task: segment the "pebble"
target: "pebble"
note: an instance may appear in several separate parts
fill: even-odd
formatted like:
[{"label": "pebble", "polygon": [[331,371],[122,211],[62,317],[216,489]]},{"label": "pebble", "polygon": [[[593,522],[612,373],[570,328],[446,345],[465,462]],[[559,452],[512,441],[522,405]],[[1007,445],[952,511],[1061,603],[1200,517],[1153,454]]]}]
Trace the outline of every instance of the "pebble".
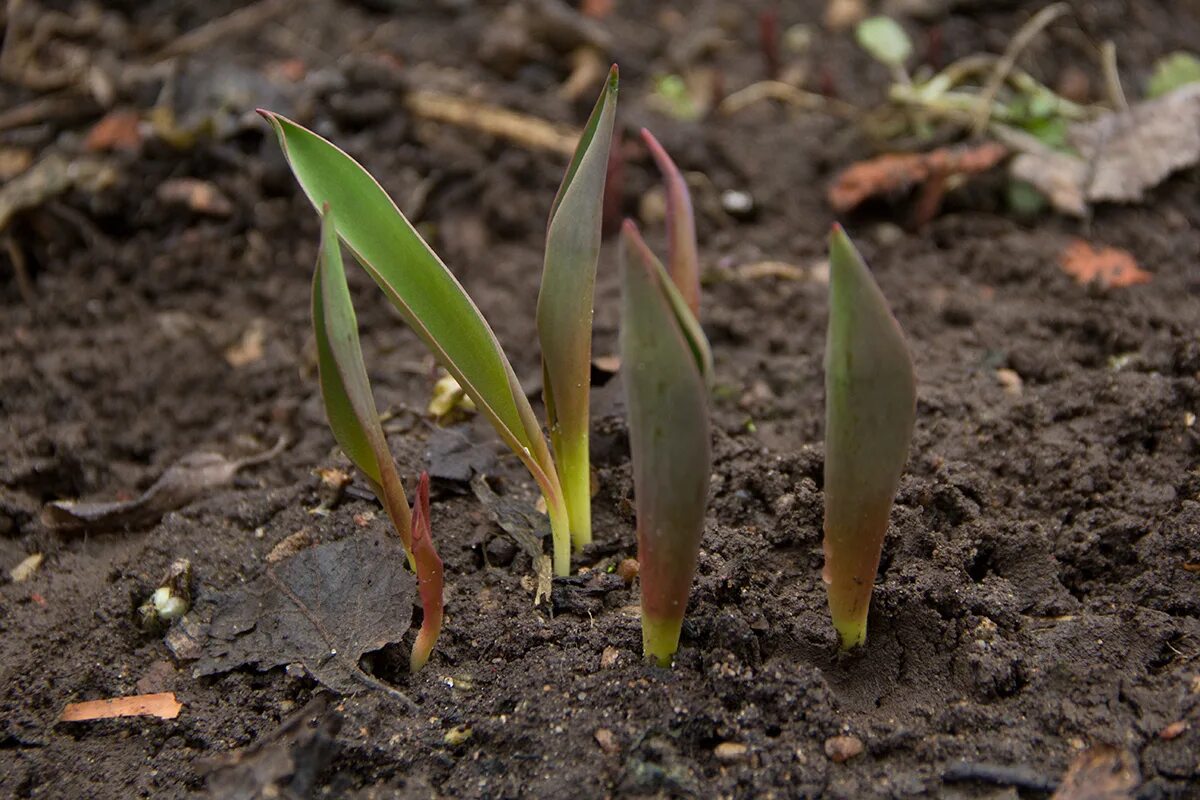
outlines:
[{"label": "pebble", "polygon": [[752,217],[755,211],[755,203],[753,197],[748,192],[736,190],[727,190],[721,194],[721,205],[726,212],[737,219],[746,219]]},{"label": "pebble", "polygon": [[827,756],[836,763],[842,763],[862,753],[864,749],[863,742],[858,737],[846,735],[831,737],[824,742],[824,749]]},{"label": "pebble", "polygon": [[611,730],[604,728],[599,728],[594,733],[594,737],[598,745],[602,751],[611,755],[620,752],[620,746],[615,735]]},{"label": "pebble", "polygon": [[715,747],[714,754],[718,760],[728,763],[731,763],[743,761],[749,754],[749,749],[747,745],[735,742],[722,742]]}]

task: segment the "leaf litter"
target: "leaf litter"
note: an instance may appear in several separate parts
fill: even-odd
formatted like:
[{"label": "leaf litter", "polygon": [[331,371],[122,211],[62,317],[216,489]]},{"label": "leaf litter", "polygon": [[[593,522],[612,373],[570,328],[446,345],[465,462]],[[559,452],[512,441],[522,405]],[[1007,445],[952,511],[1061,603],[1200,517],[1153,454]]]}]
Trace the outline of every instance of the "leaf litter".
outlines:
[{"label": "leaf litter", "polygon": [[198,499],[211,490],[228,485],[242,468],[266,462],[280,453],[287,444],[282,437],[273,447],[264,452],[238,459],[229,459],[222,455],[210,452],[197,452],[186,455],[173,464],[141,495],[133,500],[98,502],[63,500],[50,502],[43,509],[40,520],[50,529],[66,532],[128,530],[150,527],[158,522],[166,513],[181,508]]},{"label": "leaf litter", "polygon": [[398,538],[378,530],[313,547],[266,569],[263,575],[247,584],[196,599],[193,610],[167,635],[166,643],[177,659],[195,661],[192,671],[196,678],[250,666],[262,671],[296,663],[325,687],[342,694],[352,694],[366,688],[377,689],[411,704],[405,696],[363,671],[358,662],[364,654],[400,641],[411,626],[417,580],[407,569],[404,548]]}]

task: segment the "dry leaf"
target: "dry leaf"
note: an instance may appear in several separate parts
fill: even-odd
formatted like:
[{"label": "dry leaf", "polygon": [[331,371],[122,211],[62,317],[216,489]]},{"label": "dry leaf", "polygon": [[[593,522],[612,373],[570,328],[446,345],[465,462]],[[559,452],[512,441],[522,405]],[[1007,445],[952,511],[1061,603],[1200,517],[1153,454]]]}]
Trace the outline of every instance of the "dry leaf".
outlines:
[{"label": "dry leaf", "polygon": [[71,722],[134,716],[154,716],[163,719],[175,719],[183,708],[172,692],[159,693],[129,696],[67,704],[60,717],[60,721]]},{"label": "dry leaf", "polygon": [[1104,288],[1119,288],[1151,282],[1152,275],[1140,268],[1132,254],[1124,250],[1111,247],[1093,248],[1088,242],[1074,238],[1060,254],[1060,265],[1064,272],[1070,275],[1082,286],[1094,281]]},{"label": "dry leaf", "polygon": [[0,181],[8,181],[22,173],[32,165],[33,159],[32,151],[26,148],[4,146],[0,146]]},{"label": "dry leaf", "polygon": [[199,658],[192,671],[197,678],[251,665],[261,670],[298,663],[320,683],[342,694],[351,694],[365,687],[389,689],[362,671],[359,661],[364,654],[401,640],[411,625],[417,578],[407,570],[404,550],[397,536],[379,530],[312,547],[266,569],[266,574],[252,581],[201,597],[166,642],[177,658]]},{"label": "dry leaf", "polygon": [[140,128],[141,123],[140,116],[137,111],[126,109],[119,109],[110,112],[98,121],[90,130],[85,140],[84,147],[91,152],[100,152],[117,151],[136,152],[140,150],[143,139]]},{"label": "dry leaf", "polygon": [[1133,792],[1139,781],[1139,774],[1133,756],[1125,751],[1104,744],[1091,747],[1075,758],[1068,769],[1061,784],[1050,800],[1132,800]]},{"label": "dry leaf", "polygon": [[1105,115],[1094,121],[1071,126],[1069,138],[1092,168],[1086,194],[1089,201],[1137,202],[1142,200],[1145,191],[1159,184],[1171,173],[1200,161],[1200,84],[1189,84],[1163,96],[1136,104],[1125,111]]},{"label": "dry leaf", "polygon": [[203,452],[186,455],[167,469],[159,479],[140,496],[134,499],[109,502],[53,501],[42,509],[41,522],[48,527],[60,531],[98,531],[141,528],[153,525],[167,512],[183,507],[213,489],[229,484],[240,469],[269,460],[282,451],[285,442],[282,438],[270,451],[241,459],[230,460],[219,454]]},{"label": "dry leaf", "polygon": [[908,189],[936,177],[943,180],[949,176],[986,172],[1008,155],[1008,148],[998,142],[984,142],[976,145],[937,149],[926,153],[898,153],[886,154],[851,165],[838,175],[828,191],[827,197],[834,210],[841,213],[851,210],[869,198]]}]

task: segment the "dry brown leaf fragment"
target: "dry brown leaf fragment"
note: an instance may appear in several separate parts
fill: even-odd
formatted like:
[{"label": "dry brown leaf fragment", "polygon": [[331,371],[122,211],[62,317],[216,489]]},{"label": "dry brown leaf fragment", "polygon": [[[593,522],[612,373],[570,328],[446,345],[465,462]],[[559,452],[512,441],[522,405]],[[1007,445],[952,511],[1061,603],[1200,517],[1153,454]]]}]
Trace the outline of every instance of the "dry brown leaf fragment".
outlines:
[{"label": "dry brown leaf fragment", "polygon": [[122,151],[135,153],[140,150],[143,140],[140,115],[137,111],[129,109],[118,109],[110,112],[100,119],[89,131],[84,143],[84,148],[90,152],[101,152]]},{"label": "dry brown leaf fragment", "polygon": [[1133,255],[1125,250],[1112,247],[1095,248],[1083,239],[1074,238],[1060,253],[1059,262],[1062,270],[1075,279],[1077,283],[1084,285],[1095,282],[1104,288],[1120,288],[1151,282],[1152,274],[1141,269]]},{"label": "dry brown leaf fragment", "polygon": [[1107,114],[1093,121],[1070,126],[1069,138],[1091,168],[1086,194],[1089,201],[1137,202],[1142,200],[1145,191],[1157,185],[1173,172],[1200,161],[1200,84],[1189,84],[1163,96],[1136,104],[1125,111]]},{"label": "dry brown leaf fragment", "polygon": [[173,692],[158,693],[119,697],[75,703],[68,703],[60,716],[60,721],[69,722],[136,716],[153,716],[163,719],[173,719],[178,716],[183,706],[177,701]]},{"label": "dry brown leaf fragment", "polygon": [[1061,784],[1050,800],[1130,800],[1140,779],[1135,760],[1129,752],[1102,744],[1089,748],[1074,759],[1068,769]]},{"label": "dry brown leaf fragment", "polygon": [[869,198],[905,190],[936,177],[943,179],[953,175],[981,173],[991,169],[1007,156],[1009,151],[1005,145],[990,141],[975,145],[941,148],[925,153],[888,153],[850,165],[837,175],[826,196],[834,210],[840,213],[850,211]]}]

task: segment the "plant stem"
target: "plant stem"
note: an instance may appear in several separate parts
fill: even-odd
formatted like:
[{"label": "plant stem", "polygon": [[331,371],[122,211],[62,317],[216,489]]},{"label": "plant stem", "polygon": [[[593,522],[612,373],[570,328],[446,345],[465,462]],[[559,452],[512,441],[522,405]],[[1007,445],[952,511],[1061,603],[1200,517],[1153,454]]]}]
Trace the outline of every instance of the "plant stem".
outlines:
[{"label": "plant stem", "polygon": [[658,618],[650,616],[643,612],[642,625],[644,655],[648,658],[653,658],[660,667],[670,667],[673,656],[677,650],[682,626],[682,617],[676,618]]},{"label": "plant stem", "polygon": [[571,538],[571,529],[566,505],[560,493],[557,502],[549,494],[544,494],[551,526],[553,549],[553,560],[555,576],[570,576]]},{"label": "plant stem", "polygon": [[591,481],[588,433],[586,426],[583,431],[568,437],[554,437],[554,453],[567,511],[572,545],[576,553],[592,541],[591,520]]}]

